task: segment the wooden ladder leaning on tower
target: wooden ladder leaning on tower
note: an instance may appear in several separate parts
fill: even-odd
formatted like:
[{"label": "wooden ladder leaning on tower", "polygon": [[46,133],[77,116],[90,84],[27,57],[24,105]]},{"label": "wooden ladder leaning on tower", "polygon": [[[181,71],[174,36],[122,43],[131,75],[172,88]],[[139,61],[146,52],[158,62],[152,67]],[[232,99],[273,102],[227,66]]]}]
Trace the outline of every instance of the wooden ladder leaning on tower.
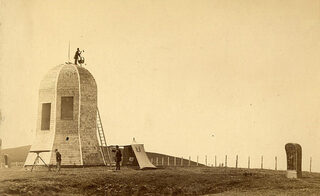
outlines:
[{"label": "wooden ladder leaning on tower", "polygon": [[102,122],[100,116],[100,114],[98,108],[97,109],[97,128],[98,136],[100,143],[100,150],[102,155],[103,161],[106,166],[110,166],[112,165],[112,161],[111,157],[107,144],[104,131],[103,129]]}]

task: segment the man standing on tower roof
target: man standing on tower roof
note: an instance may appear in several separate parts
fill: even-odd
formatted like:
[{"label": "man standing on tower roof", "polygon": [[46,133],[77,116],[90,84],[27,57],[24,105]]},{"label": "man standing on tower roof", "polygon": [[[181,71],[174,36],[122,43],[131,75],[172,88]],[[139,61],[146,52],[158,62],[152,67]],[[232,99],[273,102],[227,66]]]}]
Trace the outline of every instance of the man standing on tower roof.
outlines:
[{"label": "man standing on tower roof", "polygon": [[75,59],[75,63],[77,66],[78,62],[78,58],[79,60],[81,56],[80,57],[81,53],[81,52],[79,48],[77,48],[77,52],[76,50],[74,58]]}]

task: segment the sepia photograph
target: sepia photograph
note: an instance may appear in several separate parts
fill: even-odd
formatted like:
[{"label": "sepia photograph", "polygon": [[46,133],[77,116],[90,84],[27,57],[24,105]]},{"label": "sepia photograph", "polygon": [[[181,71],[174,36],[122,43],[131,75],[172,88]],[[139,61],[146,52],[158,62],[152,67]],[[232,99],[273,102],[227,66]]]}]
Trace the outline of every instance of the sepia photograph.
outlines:
[{"label": "sepia photograph", "polygon": [[320,0],[54,0],[0,0],[0,196],[22,195],[29,196],[57,195],[66,196],[96,195],[101,196],[181,196],[185,195],[214,196],[278,196],[301,196],[320,195]]}]

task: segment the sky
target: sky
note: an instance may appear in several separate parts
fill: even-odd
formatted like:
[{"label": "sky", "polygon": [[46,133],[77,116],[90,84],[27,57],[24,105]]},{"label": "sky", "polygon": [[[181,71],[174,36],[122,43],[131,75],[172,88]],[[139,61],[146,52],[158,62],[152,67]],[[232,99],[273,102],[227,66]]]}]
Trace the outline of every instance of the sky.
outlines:
[{"label": "sky", "polygon": [[278,156],[278,169],[286,169],[285,144],[289,142],[300,143],[303,151],[303,170],[309,170],[309,158],[313,160],[312,171],[320,171],[320,155],[318,151],[320,147],[320,93],[318,89],[320,82],[320,0],[240,0],[133,0],[96,1],[0,0],[0,108],[3,118],[0,125],[0,137],[3,141],[3,148],[13,147],[32,144],[35,135],[39,84],[41,80],[51,68],[68,61],[68,47],[69,41],[71,46],[71,60],[77,47],[85,51],[86,67],[95,77],[98,87],[98,104],[108,144],[129,144],[134,136],[139,143],[144,143],[147,151],[163,153],[180,157],[189,157],[194,161],[198,155],[201,163],[207,154],[209,164],[214,163],[213,158],[216,154],[218,163],[224,162],[224,156],[228,154],[228,166],[235,166],[235,156],[239,155],[239,167],[247,167],[247,158],[251,156],[251,167],[260,167],[260,158],[264,155],[264,168],[274,168],[274,158]]}]

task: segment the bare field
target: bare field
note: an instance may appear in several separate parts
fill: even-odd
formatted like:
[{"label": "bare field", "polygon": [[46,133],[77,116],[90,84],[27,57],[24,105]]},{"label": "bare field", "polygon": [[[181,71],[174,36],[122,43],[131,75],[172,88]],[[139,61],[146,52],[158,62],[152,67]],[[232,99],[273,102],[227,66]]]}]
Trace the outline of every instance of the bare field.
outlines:
[{"label": "bare field", "polygon": [[23,168],[4,169],[0,169],[0,195],[213,195],[307,195],[320,195],[320,174],[316,173],[303,173],[304,178],[298,179],[286,179],[284,171],[235,169],[231,168],[189,167],[166,168],[162,169],[141,171],[128,168],[122,168],[122,170],[116,172],[106,167],[93,167],[91,168],[64,168],[58,173],[38,168],[34,172],[27,171]]}]

